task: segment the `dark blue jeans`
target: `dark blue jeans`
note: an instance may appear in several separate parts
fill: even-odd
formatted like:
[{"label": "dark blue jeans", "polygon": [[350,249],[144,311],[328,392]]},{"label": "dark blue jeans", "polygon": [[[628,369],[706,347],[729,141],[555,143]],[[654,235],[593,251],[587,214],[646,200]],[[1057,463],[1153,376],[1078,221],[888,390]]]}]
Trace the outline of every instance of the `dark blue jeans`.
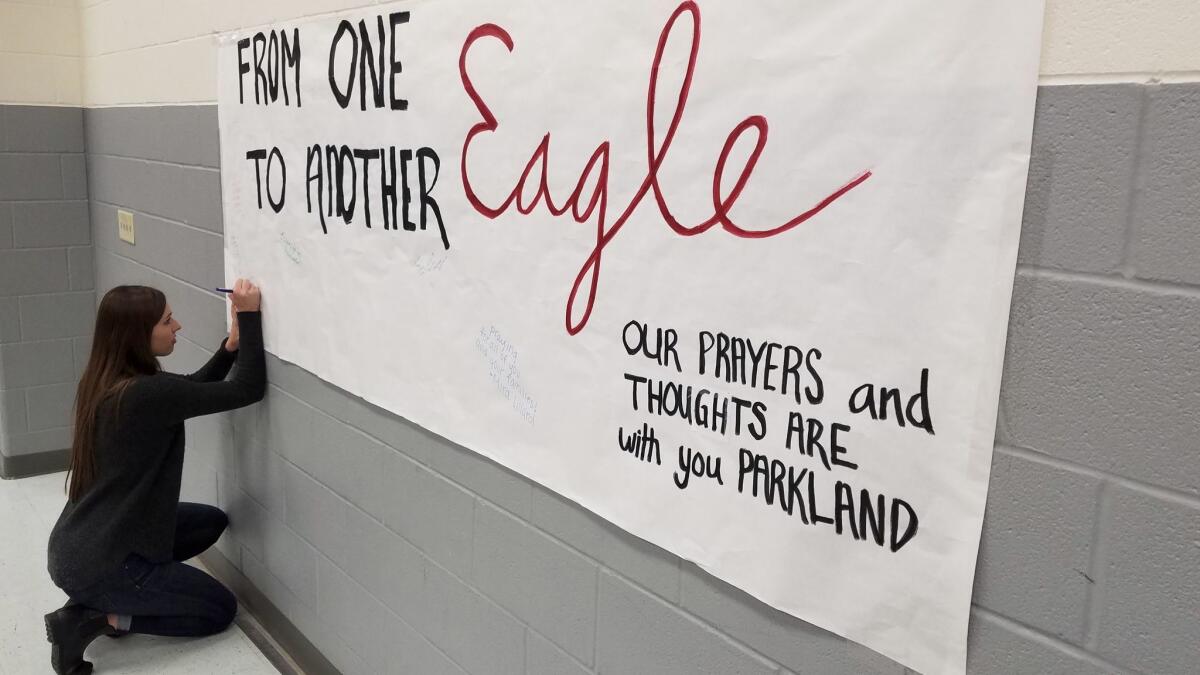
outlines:
[{"label": "dark blue jeans", "polygon": [[68,592],[72,602],[108,613],[133,616],[129,632],[169,636],[201,636],[221,632],[232,622],[237,608],[236,597],[219,582],[204,572],[181,562],[205,550],[217,541],[228,523],[226,513],[213,506],[181,502],[178,509],[173,561],[154,564],[135,554],[131,554],[120,569],[109,574],[106,578],[86,589]]}]

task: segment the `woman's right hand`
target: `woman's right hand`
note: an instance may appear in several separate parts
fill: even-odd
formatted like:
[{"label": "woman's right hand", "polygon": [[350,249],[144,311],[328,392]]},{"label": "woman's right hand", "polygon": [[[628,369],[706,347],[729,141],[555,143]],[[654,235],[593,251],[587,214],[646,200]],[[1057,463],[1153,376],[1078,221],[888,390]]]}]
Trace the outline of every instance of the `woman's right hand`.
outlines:
[{"label": "woman's right hand", "polygon": [[259,288],[248,280],[240,277],[235,283],[232,288],[231,300],[236,311],[260,311],[261,307],[261,292]]}]

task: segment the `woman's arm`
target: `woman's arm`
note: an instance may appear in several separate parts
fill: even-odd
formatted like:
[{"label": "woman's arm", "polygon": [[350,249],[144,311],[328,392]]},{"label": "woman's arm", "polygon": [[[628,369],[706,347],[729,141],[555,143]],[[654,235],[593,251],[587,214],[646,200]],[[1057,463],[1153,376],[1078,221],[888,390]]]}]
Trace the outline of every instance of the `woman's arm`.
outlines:
[{"label": "woman's arm", "polygon": [[227,348],[230,339],[226,338],[222,342],[220,346],[205,365],[196,371],[184,377],[196,382],[213,382],[225,379],[236,361],[236,352]]},{"label": "woman's arm", "polygon": [[184,377],[188,379],[199,382],[210,382],[224,380],[235,362],[235,355],[239,348],[240,340],[237,314],[237,307],[231,303],[230,308],[232,323],[228,337],[224,339],[217,350],[205,365],[196,371]]},{"label": "woman's arm", "polygon": [[261,400],[265,393],[266,376],[261,327],[261,313],[257,311],[241,311],[237,313],[240,335],[240,343],[235,360],[236,370],[230,380],[212,381],[196,381],[187,377],[169,376],[152,376],[133,385],[127,395],[131,412],[135,410],[155,425],[172,425],[189,418],[235,409]]}]

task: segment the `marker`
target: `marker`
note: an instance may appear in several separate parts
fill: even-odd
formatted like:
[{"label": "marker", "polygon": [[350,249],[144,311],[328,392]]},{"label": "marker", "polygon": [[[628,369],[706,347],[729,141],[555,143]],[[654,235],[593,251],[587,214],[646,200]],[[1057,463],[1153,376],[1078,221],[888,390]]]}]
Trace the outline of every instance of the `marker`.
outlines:
[{"label": "marker", "polygon": [[224,293],[231,293],[235,292],[231,289],[217,287],[219,288],[215,288],[216,291]]}]

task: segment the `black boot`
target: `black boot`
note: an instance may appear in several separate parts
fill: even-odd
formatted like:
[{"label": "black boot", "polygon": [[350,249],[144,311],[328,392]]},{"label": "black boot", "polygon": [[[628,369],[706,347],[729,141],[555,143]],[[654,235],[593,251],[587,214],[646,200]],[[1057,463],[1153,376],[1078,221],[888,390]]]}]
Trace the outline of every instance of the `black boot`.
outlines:
[{"label": "black boot", "polygon": [[[119,630],[111,627],[110,630],[103,635],[111,639],[119,639],[129,634],[128,631]],[[69,599],[63,607],[64,609],[76,607],[81,607],[83,606]]]},{"label": "black boot", "polygon": [[68,605],[44,616],[48,642],[52,645],[51,662],[56,675],[87,675],[92,672],[92,663],[83,660],[84,649],[97,637],[112,632],[105,613],[78,605]]}]

